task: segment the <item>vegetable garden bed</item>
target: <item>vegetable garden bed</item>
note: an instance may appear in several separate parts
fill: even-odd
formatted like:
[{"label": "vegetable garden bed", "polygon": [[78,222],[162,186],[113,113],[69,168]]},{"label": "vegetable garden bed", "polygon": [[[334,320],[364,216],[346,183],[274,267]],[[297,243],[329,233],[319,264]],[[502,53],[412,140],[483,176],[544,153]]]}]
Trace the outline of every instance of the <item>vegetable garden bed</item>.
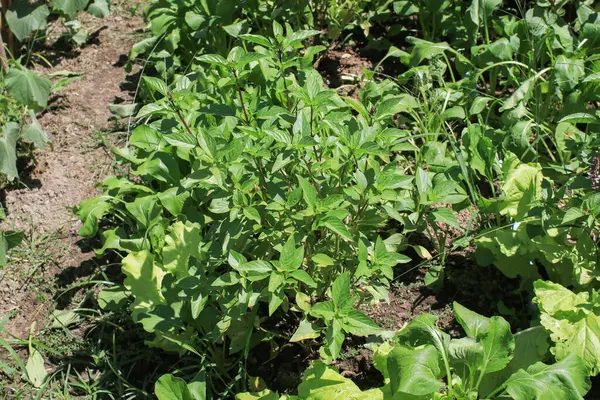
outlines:
[{"label": "vegetable garden bed", "polygon": [[[83,238],[98,240],[95,254],[115,260],[116,268],[104,270],[90,303],[74,314],[94,316],[95,341],[103,344],[111,325],[125,324],[129,350],[160,357],[156,369],[123,377],[112,368],[112,377],[126,382],[123,396],[189,399],[221,398],[252,399],[502,399],[585,398],[599,369],[598,244],[599,180],[600,14],[595,2],[409,1],[189,1],[151,0],[144,10],[149,35],[132,46],[125,69],[142,68],[134,104],[112,105],[112,112],[127,120],[127,144],[111,147],[119,172],[99,183],[101,195],[84,200],[77,208]],[[104,378],[101,389],[114,393],[114,384]]]}]

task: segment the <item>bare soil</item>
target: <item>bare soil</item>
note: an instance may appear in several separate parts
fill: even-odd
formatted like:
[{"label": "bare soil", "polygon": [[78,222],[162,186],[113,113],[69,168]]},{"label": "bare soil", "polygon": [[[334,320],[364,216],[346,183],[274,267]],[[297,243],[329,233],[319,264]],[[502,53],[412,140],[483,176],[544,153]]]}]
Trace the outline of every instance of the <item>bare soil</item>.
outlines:
[{"label": "bare soil", "polygon": [[4,204],[9,218],[0,228],[18,228],[27,231],[29,246],[39,250],[39,262],[33,267],[25,252],[22,259],[16,259],[4,270],[0,270],[0,318],[10,313],[12,317],[3,328],[18,337],[26,334],[32,324],[46,316],[53,302],[43,293],[67,277],[84,273],[83,269],[95,268],[92,261],[94,254],[90,247],[79,241],[80,223],[72,209],[82,201],[100,192],[94,186],[112,171],[112,158],[101,144],[100,133],[114,128],[108,105],[117,99],[132,101],[130,95],[122,90],[125,73],[122,67],[131,46],[139,39],[135,33],[144,26],[139,16],[132,16],[124,10],[101,20],[85,15],[83,25],[95,29],[87,45],[80,49],[42,54],[53,63],[51,67],[38,67],[39,72],[50,74],[61,71],[68,71],[81,74],[80,79],[74,81],[51,99],[50,108],[39,117],[39,123],[52,137],[53,151],[40,152],[36,155],[37,165],[30,177],[26,178],[24,187],[5,191]]}]

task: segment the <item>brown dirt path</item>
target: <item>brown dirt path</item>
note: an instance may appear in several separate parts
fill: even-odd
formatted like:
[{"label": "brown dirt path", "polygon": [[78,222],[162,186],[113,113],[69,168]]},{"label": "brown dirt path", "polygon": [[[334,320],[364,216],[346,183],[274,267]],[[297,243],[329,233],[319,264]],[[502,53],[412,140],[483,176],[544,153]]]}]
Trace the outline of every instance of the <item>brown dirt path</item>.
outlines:
[{"label": "brown dirt path", "polygon": [[9,313],[11,317],[4,329],[18,336],[26,335],[33,321],[40,321],[50,310],[57,275],[69,271],[76,271],[95,254],[88,249],[83,250],[77,245],[80,224],[72,209],[83,200],[98,193],[95,185],[112,171],[112,159],[100,142],[98,132],[109,130],[113,125],[108,107],[118,97],[130,102],[132,97],[121,89],[125,76],[122,63],[131,47],[139,38],[135,33],[144,26],[140,16],[131,16],[127,9],[122,9],[101,20],[85,15],[83,23],[86,28],[99,28],[88,45],[73,54],[56,57],[55,65],[40,72],[51,73],[65,70],[82,74],[80,79],[70,83],[66,89],[58,93],[49,110],[39,117],[40,124],[53,138],[53,149],[37,155],[38,166],[33,174],[31,187],[7,191],[5,201],[8,220],[0,228],[16,227],[25,230],[28,237],[25,249],[17,254],[6,269],[0,269],[0,320]]}]

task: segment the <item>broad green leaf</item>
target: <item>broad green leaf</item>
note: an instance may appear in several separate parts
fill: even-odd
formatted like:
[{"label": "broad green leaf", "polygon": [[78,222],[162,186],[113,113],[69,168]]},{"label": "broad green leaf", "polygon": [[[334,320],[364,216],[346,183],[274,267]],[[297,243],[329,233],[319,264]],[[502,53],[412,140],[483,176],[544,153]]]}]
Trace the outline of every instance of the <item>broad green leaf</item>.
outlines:
[{"label": "broad green leaf", "polygon": [[108,0],[94,0],[92,4],[88,7],[87,12],[97,18],[103,18],[107,17],[110,13],[110,9],[109,5]]},{"label": "broad green leaf", "polygon": [[460,225],[456,217],[454,212],[450,209],[445,207],[440,207],[433,211],[432,214],[436,222],[440,222],[452,227],[459,227]]},{"label": "broad green leaf", "polygon": [[377,120],[382,120],[389,117],[399,113],[408,111],[418,106],[418,102],[410,95],[406,95],[387,99],[377,104],[375,118]]},{"label": "broad green leaf", "polygon": [[303,193],[303,197],[308,206],[310,210],[314,211],[316,208],[318,200],[318,194],[316,190],[310,182],[305,178],[301,176],[298,176],[299,184],[302,189]]},{"label": "broad green leaf", "polygon": [[33,349],[27,361],[25,368],[25,373],[27,378],[35,388],[40,388],[45,382],[48,377],[48,374],[45,368],[44,360],[41,354],[37,349]]},{"label": "broad green leaf", "polygon": [[19,41],[22,42],[35,31],[40,30],[45,28],[47,23],[47,19],[50,15],[50,11],[44,1],[26,1],[20,0],[18,1],[13,1],[11,6],[7,12],[5,17],[9,27]]},{"label": "broad green leaf", "polygon": [[48,98],[53,84],[47,79],[41,77],[34,72],[26,69],[18,68],[12,68],[6,75],[6,83],[9,94],[24,105],[31,108],[38,110],[46,108],[48,103]]},{"label": "broad green leaf", "polygon": [[267,48],[271,47],[271,43],[270,43],[269,39],[263,36],[254,34],[241,34],[243,35],[239,35],[239,38],[252,43],[258,44]]},{"label": "broad green leaf", "polygon": [[340,235],[343,238],[349,241],[354,240],[351,234],[343,221],[333,216],[327,216],[319,221],[319,226],[325,226],[336,234]]},{"label": "broad green leaf", "polygon": [[299,30],[288,35],[282,43],[283,48],[290,46],[295,46],[302,41],[311,37],[319,34],[320,32],[316,30]]},{"label": "broad green leaf", "polygon": [[18,177],[18,172],[16,163],[17,159],[16,149],[19,136],[19,124],[11,122],[3,126],[2,135],[0,138],[0,173],[5,175],[8,180],[11,181]]},{"label": "broad green leaf", "polygon": [[556,83],[563,91],[572,91],[578,83],[580,79],[586,75],[584,67],[584,61],[581,59],[570,59],[563,55],[559,55],[556,59],[554,66],[555,79]]},{"label": "broad green leaf", "polygon": [[11,249],[17,246],[22,242],[24,238],[24,234],[23,232],[8,230],[0,230],[0,267],[4,267],[8,263],[7,254]]},{"label": "broad green leaf", "polygon": [[487,318],[468,309],[454,301],[454,312],[458,321],[464,329],[468,337],[475,339],[483,346],[483,356],[480,371],[481,375],[501,370],[508,364],[512,357],[515,345],[514,338],[510,330],[510,325],[502,317],[496,316]]},{"label": "broad green leaf", "polygon": [[403,345],[416,347],[428,344],[432,344],[437,350],[439,354],[443,357],[447,354],[451,339],[449,335],[439,329],[436,325],[437,317],[432,315],[423,313],[414,318],[405,328],[400,331],[399,336],[400,341]]},{"label": "broad green leaf", "polygon": [[549,347],[549,333],[541,326],[534,326],[534,327],[518,332],[514,335],[515,339],[515,345],[514,356],[506,367],[502,370],[485,376],[480,387],[480,395],[485,396],[492,392],[503,383],[512,375],[519,370],[525,370],[530,366],[537,362],[542,361],[547,359]]},{"label": "broad green leaf", "polygon": [[162,375],[156,382],[155,387],[155,393],[158,399],[159,400],[195,400],[190,391],[187,385],[183,379],[174,376],[170,374]]},{"label": "broad green leaf", "polygon": [[316,288],[318,286],[317,284],[309,274],[305,271],[301,269],[293,271],[288,275],[296,280],[304,283],[307,285],[312,288]]},{"label": "broad green leaf", "polygon": [[316,361],[305,371],[303,382],[299,385],[298,390],[299,399],[322,400],[383,400],[383,391],[376,389],[369,391],[363,392],[349,379],[344,377],[321,361]]},{"label": "broad green leaf", "polygon": [[534,284],[535,297],[534,302],[538,304],[542,312],[552,315],[562,313],[571,313],[576,314],[578,308],[586,309],[590,302],[588,293],[584,292],[576,294],[557,283],[547,281],[537,280]]},{"label": "broad green leaf", "polygon": [[576,294],[557,283],[538,281],[533,284],[536,295],[534,302],[538,304],[541,314],[540,318],[542,324],[550,333],[550,338],[554,345],[551,350],[557,360],[562,360],[572,353],[579,356],[589,370],[589,374],[594,376],[600,372],[600,316],[592,311],[595,304],[587,300],[589,294],[583,293]]},{"label": "broad green leaf", "polygon": [[189,275],[188,268],[189,270],[190,256],[199,259],[200,252],[201,236],[200,226],[189,222],[185,223],[179,221],[171,226],[169,235],[165,236],[165,245],[162,251],[163,266],[164,270],[175,275],[179,279],[183,278]]},{"label": "broad green leaf", "polygon": [[382,331],[382,329],[366,315],[360,311],[354,310],[350,310],[343,318],[343,327],[345,331],[353,335],[360,336],[366,336],[376,334]]},{"label": "broad green leaf", "polygon": [[143,82],[151,89],[163,95],[164,96],[168,96],[169,90],[167,84],[162,80],[158,78],[149,76],[143,76]]},{"label": "broad green leaf", "polygon": [[320,335],[320,331],[319,326],[315,324],[308,321],[305,319],[300,322],[300,323],[297,329],[290,340],[290,342],[297,342],[305,340],[318,338]]},{"label": "broad green leaf", "polygon": [[502,195],[500,205],[500,214],[507,215],[513,217],[523,216],[527,211],[531,202],[541,199],[542,193],[542,181],[543,177],[540,164],[520,164],[515,168],[510,170],[507,175],[505,180],[501,187]]},{"label": "broad green leaf", "polygon": [[228,65],[228,61],[223,57],[219,55],[215,54],[206,54],[201,56],[197,57],[197,60],[201,62],[223,66],[227,66]]},{"label": "broad green leaf", "polygon": [[258,211],[255,207],[251,206],[247,206],[249,207],[244,207],[243,212],[246,217],[247,218],[256,222],[260,224],[261,222],[261,217]]},{"label": "broad green leaf", "polygon": [[89,2],[89,0],[54,0],[52,4],[53,4],[53,10],[69,18],[69,19],[73,19],[79,12],[85,9]]},{"label": "broad green leaf", "polygon": [[[469,110],[469,115],[477,115],[481,113],[485,108],[488,102],[494,99],[487,97],[477,96],[473,101]],[[479,0],[473,0],[475,1],[473,2],[477,1]]]},{"label": "broad green leaf", "polygon": [[507,100],[505,100],[502,106],[498,111],[503,111],[512,109],[516,107],[520,102],[524,101],[528,101],[532,93],[535,82],[534,76],[523,82],[519,87]]},{"label": "broad green leaf", "polygon": [[131,293],[135,299],[131,306],[133,319],[137,320],[139,314],[148,312],[158,305],[166,303],[161,291],[162,282],[165,272],[156,265],[154,261],[154,256],[146,250],[139,252],[133,252],[126,256],[122,261],[122,271],[125,275],[124,285]]},{"label": "broad green leaf", "polygon": [[102,310],[111,311],[117,311],[123,309],[123,308],[127,302],[128,295],[123,286],[117,285],[112,287],[106,288],[99,292],[97,297],[97,301],[99,306]]},{"label": "broad green leaf", "polygon": [[144,231],[148,230],[160,219],[160,215],[162,208],[158,203],[156,196],[150,195],[146,196],[137,196],[133,202],[125,204],[125,208],[136,221],[140,230]]},{"label": "broad green leaf", "polygon": [[457,339],[451,340],[448,351],[449,355],[450,363],[453,369],[461,378],[466,383],[474,383],[472,382],[468,382],[469,377],[474,377],[479,370],[483,362],[484,353],[483,346],[474,339],[469,337]]},{"label": "broad green leaf", "polygon": [[33,122],[33,123],[25,125],[23,128],[22,135],[23,139],[32,142],[36,148],[44,150],[49,142],[49,138],[47,134],[37,122]]},{"label": "broad green leaf", "polygon": [[550,365],[539,362],[531,366],[525,370],[521,369],[511,376],[505,384],[507,393],[515,400],[521,400],[538,399],[543,400],[547,399],[582,400],[584,395],[590,388],[590,383],[588,375],[588,371],[581,359],[576,354],[570,354],[558,363]]},{"label": "broad green leaf", "polygon": [[422,61],[426,59],[430,59],[434,57],[442,54],[446,51],[451,50],[450,45],[446,42],[434,43],[423,40],[419,40],[417,44],[413,48],[411,52],[411,65],[415,66],[419,65]]},{"label": "broad green leaf", "polygon": [[428,396],[438,391],[444,384],[439,380],[443,375],[440,368],[438,352],[434,346],[427,345],[412,349],[398,345],[389,354],[387,360],[387,368],[390,378],[390,382],[392,394],[396,396],[400,393],[418,396]]},{"label": "broad green leaf", "polygon": [[283,270],[288,271],[293,271],[298,269],[302,265],[304,257],[304,247],[296,248],[296,243],[293,235],[290,236],[283,247],[280,256],[280,266]]},{"label": "broad green leaf", "polygon": [[310,314],[317,318],[322,318],[326,320],[332,320],[335,315],[335,306],[333,302],[329,301],[321,302],[315,304],[311,309]]},{"label": "broad green leaf", "polygon": [[327,266],[334,265],[335,261],[329,256],[325,254],[321,253],[312,256],[312,261],[318,265]]},{"label": "broad green leaf", "polygon": [[83,201],[80,205],[77,213],[83,224],[79,232],[80,235],[84,237],[92,237],[98,232],[98,222],[112,207],[112,201],[113,197],[108,195],[102,195],[97,197],[91,198]]},{"label": "broad green leaf", "polygon": [[205,372],[201,370],[194,377],[187,385],[190,392],[195,400],[207,400],[206,393],[206,376]]},{"label": "broad green leaf", "polygon": [[575,114],[570,114],[562,118],[557,122],[559,123],[568,122],[572,124],[583,123],[593,123],[597,121],[597,117],[595,115],[588,113],[573,113]]},{"label": "broad green leaf", "polygon": [[331,297],[337,309],[346,301],[351,297],[350,276],[350,272],[344,272],[346,273],[339,274],[334,281],[331,287]]}]

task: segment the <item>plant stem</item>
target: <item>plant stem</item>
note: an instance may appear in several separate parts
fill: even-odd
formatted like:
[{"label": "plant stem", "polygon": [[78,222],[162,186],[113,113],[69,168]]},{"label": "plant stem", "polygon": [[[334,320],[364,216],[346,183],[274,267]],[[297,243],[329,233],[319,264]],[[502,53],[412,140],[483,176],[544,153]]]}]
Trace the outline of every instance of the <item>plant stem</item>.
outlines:
[{"label": "plant stem", "polygon": [[235,85],[237,86],[237,90],[240,102],[241,102],[242,109],[244,114],[245,121],[248,126],[250,122],[249,119],[246,109],[245,104],[243,99],[241,87],[239,85]]},{"label": "plant stem", "polygon": [[[314,139],[313,124],[313,108],[311,105],[310,110],[310,131],[311,137],[313,137]],[[317,150],[317,149],[316,145],[313,145],[313,150],[317,161],[321,162],[321,158]]]},{"label": "plant stem", "polygon": [[176,105],[172,95],[173,94],[169,92],[169,100],[175,111],[180,121],[183,125],[188,133],[193,136],[195,136],[194,134],[183,117],[178,106]]},{"label": "plant stem", "polygon": [[320,199],[322,199],[322,196],[319,188],[315,179],[314,178],[311,165],[307,162],[306,158],[302,155],[301,154],[301,159],[302,159],[306,166],[312,183],[317,192]]}]

